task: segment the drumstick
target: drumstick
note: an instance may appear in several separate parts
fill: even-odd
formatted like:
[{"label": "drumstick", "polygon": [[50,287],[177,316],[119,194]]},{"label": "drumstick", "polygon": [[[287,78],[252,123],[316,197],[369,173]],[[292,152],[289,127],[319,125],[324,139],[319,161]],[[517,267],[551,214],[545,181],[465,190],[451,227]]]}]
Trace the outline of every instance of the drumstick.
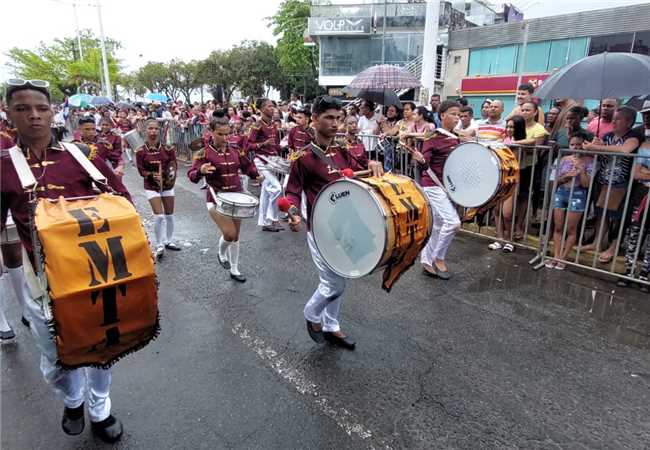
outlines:
[{"label": "drumstick", "polygon": [[[435,184],[442,189],[445,194],[450,198],[452,198],[451,197],[448,191],[444,185],[435,174],[430,167],[427,167],[426,172]],[[405,143],[402,143],[402,145],[412,156],[416,149],[412,148]]]}]

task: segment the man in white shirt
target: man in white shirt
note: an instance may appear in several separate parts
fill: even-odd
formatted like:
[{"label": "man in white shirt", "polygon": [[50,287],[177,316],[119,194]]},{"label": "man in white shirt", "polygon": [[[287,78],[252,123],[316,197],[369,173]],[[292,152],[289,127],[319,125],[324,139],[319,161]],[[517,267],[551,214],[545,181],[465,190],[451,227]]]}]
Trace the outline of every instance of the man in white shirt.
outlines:
[{"label": "man in white shirt", "polygon": [[463,141],[475,140],[478,132],[478,123],[473,117],[473,109],[469,106],[463,106],[460,110],[460,119],[454,130]]},{"label": "man in white shirt", "polygon": [[[381,118],[381,114],[375,112],[375,103],[369,100],[363,100],[360,107],[360,115],[358,123],[359,134],[364,135],[375,135],[379,134],[379,122]],[[364,136],[360,136],[366,150],[370,151],[374,150],[378,140],[376,137]]]}]

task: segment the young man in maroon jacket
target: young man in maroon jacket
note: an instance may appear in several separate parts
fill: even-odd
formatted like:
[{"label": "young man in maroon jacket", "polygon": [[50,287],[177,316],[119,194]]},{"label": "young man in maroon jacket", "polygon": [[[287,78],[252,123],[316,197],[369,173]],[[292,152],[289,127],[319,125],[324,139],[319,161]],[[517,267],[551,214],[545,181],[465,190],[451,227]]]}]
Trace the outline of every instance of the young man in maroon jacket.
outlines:
[{"label": "young man in maroon jacket", "polygon": [[[304,308],[304,313],[310,337],[317,342],[327,341],[335,345],[351,350],[357,345],[340,330],[339,317],[342,296],[345,286],[345,279],[328,268],[319,253],[310,230],[311,215],[315,198],[324,186],[339,178],[341,170],[348,168],[354,171],[370,169],[375,176],[383,175],[383,169],[380,163],[367,160],[367,154],[356,157],[334,140],[340,125],[341,105],[339,101],[329,96],[323,96],[316,99],[312,111],[312,119],[315,131],[314,141],[304,149],[305,153],[292,164],[286,191],[291,206],[289,210],[290,226],[293,231],[299,231],[301,220],[299,213],[302,193],[304,192],[307,204],[307,241],[314,263],[319,274],[320,282],[316,290]],[[337,167],[329,167],[317,154],[323,154]]]},{"label": "young man in maroon jacket", "polygon": [[[50,126],[53,116],[47,82],[38,80],[29,81],[14,79],[8,83],[6,91],[9,117],[16,127],[18,136],[15,148],[21,151],[36,181],[33,195],[39,198],[77,197],[95,195],[92,178],[70,153],[51,136]],[[25,308],[32,332],[41,353],[40,365],[43,376],[57,394],[63,399],[64,407],[62,426],[65,433],[71,435],[80,434],[84,428],[84,403],[88,399],[88,411],[91,422],[93,433],[106,442],[114,442],[120,439],[122,432],[122,423],[111,414],[111,401],[109,395],[111,380],[111,370],[88,367],[74,370],[64,370],[57,363],[57,352],[43,308],[44,297],[35,298],[25,282],[22,287],[27,298]],[[30,215],[30,194],[23,188],[15,167],[9,154],[5,151],[0,158],[0,229],[4,229],[9,210],[12,215],[22,244],[31,261],[35,261]],[[107,182],[115,192],[130,199],[129,192],[101,158],[93,158],[92,162],[106,178]],[[80,149],[89,155],[89,149],[81,143]]]}]

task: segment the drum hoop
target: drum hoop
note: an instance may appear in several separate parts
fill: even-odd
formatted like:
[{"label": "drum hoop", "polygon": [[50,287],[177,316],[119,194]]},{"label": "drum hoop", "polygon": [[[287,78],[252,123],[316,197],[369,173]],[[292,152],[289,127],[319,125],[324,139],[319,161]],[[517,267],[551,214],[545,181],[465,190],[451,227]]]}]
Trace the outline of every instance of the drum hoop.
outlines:
[{"label": "drum hoop", "polygon": [[215,201],[220,199],[221,203],[223,203],[235,206],[242,207],[251,207],[251,208],[259,206],[259,202],[254,196],[243,193],[237,193],[240,194],[246,195],[248,196],[255,200],[255,203],[242,203],[235,201],[226,199],[219,195],[222,192],[220,192],[216,194],[216,196]]},{"label": "drum hoop", "polygon": [[[455,147],[448,155],[447,160],[452,153],[456,151],[464,145],[469,144],[477,144],[483,147],[488,150],[493,158],[496,158],[496,162],[500,162],[501,160],[495,150],[495,149],[490,146],[483,144],[479,142],[464,142]],[[494,190],[488,199],[484,204],[486,204],[496,195],[497,191],[503,180],[503,174],[501,169],[501,165],[499,164],[498,178],[498,182]],[[443,178],[442,182],[446,189],[447,187],[444,180],[446,179],[445,174],[445,168],[443,164]],[[471,208],[466,206],[460,205],[464,208]],[[450,195],[450,200],[454,201],[452,200]],[[446,166],[446,160],[445,163]]]},{"label": "drum hoop", "polygon": [[[369,185],[360,181],[353,179],[337,179],[325,185],[320,191],[314,200],[314,206],[317,204],[319,199],[326,188],[333,184],[343,182],[343,181],[350,182],[359,186],[366,190],[370,195],[380,211],[383,218],[387,219],[388,217],[383,208],[374,189],[371,189]],[[369,272],[361,275],[353,276],[340,272],[331,266],[325,259],[319,248],[318,244],[315,238],[313,240],[317,251],[321,257],[324,263],[331,271],[340,276],[349,279],[356,279],[361,278],[374,272],[377,268],[382,259],[382,257]],[[388,231],[387,220],[384,220],[384,242],[381,256],[383,257],[387,249],[388,235]],[[314,215],[314,209],[312,209],[312,220]],[[312,228],[312,237],[313,235],[313,226]]]}]

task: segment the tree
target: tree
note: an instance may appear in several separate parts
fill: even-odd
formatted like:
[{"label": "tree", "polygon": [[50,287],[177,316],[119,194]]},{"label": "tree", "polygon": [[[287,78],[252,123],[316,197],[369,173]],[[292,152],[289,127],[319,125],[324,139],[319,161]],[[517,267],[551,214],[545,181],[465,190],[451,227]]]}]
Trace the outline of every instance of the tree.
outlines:
[{"label": "tree", "polygon": [[235,66],[237,71],[237,80],[236,84],[243,96],[260,97],[266,95],[267,88],[271,86],[278,87],[281,74],[273,47],[268,43],[256,41],[243,41],[241,44],[230,50],[233,66]]},{"label": "tree", "polygon": [[179,91],[178,87],[171,82],[169,75],[169,68],[167,64],[159,62],[149,62],[138,70],[135,75],[140,84],[147,89],[153,92],[160,92],[175,100],[178,95]]},{"label": "tree", "polygon": [[306,0],[283,0],[276,14],[268,19],[269,25],[273,30],[273,34],[278,37],[276,50],[277,58],[284,80],[283,86],[277,86],[282,92],[283,96],[287,97],[290,91],[302,91],[304,98],[310,98],[319,94],[320,88],[317,81],[318,73],[318,46],[308,47],[304,45],[304,33],[307,28],[310,14],[310,2]]},{"label": "tree", "polygon": [[[233,92],[237,87],[237,82],[239,75],[233,62],[231,51],[220,51],[214,51],[204,60],[198,63],[198,79],[200,83],[209,86],[214,98],[220,101],[229,102]],[[222,91],[225,98],[220,98],[218,91]]]},{"label": "tree", "polygon": [[167,65],[169,79],[169,83],[173,85],[183,94],[187,103],[190,103],[191,94],[202,85],[199,73],[199,63],[196,61],[185,62],[178,60],[173,60]]},{"label": "tree", "polygon": [[[53,43],[49,45],[41,42],[35,50],[23,49],[17,47],[10,49],[7,55],[9,59],[8,65],[12,68],[16,76],[26,79],[43,79],[50,82],[52,96],[58,100],[75,93],[82,84],[98,85],[102,84],[102,70],[100,46],[99,39],[89,30],[84,30],[79,33],[83,52],[83,60],[81,60],[76,37],[67,37],[60,39],[55,39]],[[112,80],[118,79],[120,75],[119,61],[114,57],[115,51],[122,46],[118,41],[107,39],[106,46],[109,75]]]}]

